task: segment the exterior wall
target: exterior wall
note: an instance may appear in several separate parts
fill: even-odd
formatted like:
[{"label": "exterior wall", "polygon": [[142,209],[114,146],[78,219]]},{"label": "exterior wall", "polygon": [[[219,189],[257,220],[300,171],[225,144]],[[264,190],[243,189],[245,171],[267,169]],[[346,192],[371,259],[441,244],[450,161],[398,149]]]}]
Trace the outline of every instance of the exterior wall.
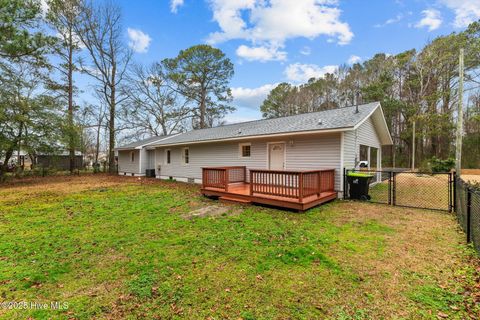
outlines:
[{"label": "exterior wall", "polygon": [[146,150],[145,155],[145,169],[155,169],[155,150]]},{"label": "exterior wall", "polygon": [[140,165],[140,174],[144,175],[147,168],[148,170],[149,161],[148,152],[145,148],[141,148],[143,149],[139,150],[140,157],[139,161]]},{"label": "exterior wall", "polygon": [[[139,164],[140,160],[140,150],[119,150],[118,155],[118,171],[119,175],[125,175],[123,174],[131,175],[132,173],[135,175],[143,175],[146,173],[141,171],[140,170]],[[131,161],[130,154],[132,151],[135,153],[134,160],[134,162]]]},{"label": "exterior wall", "polygon": [[[366,146],[378,148],[377,155],[378,170],[381,170],[381,163],[382,145],[378,134],[375,128],[373,121],[370,117],[355,130],[344,132],[343,145],[343,167],[347,169],[351,169],[355,167],[360,155],[360,145],[366,145]],[[341,188],[343,191],[343,181],[340,181]]]},{"label": "exterior wall", "polygon": [[381,144],[379,137],[374,126],[373,121],[370,116],[357,130],[358,132],[358,140],[359,144],[366,145],[372,147],[380,148]]},{"label": "exterior wall", "polygon": [[378,163],[381,168],[381,143],[378,134],[375,129],[372,119],[368,118],[357,130],[347,131],[344,133],[343,146],[343,166],[348,169],[349,168],[354,168],[359,157],[360,153],[360,145],[364,145],[372,147],[378,148]]},{"label": "exterior wall", "polygon": [[[163,178],[172,177],[180,181],[186,181],[193,178],[195,182],[201,183],[202,167],[227,166],[246,166],[251,169],[268,169],[268,143],[277,142],[285,142],[286,147],[285,170],[336,168],[336,190],[340,187],[341,176],[340,165],[340,132],[332,134],[320,134],[301,137],[288,137],[230,142],[201,144],[177,147],[164,147],[156,149],[157,175]],[[251,143],[251,158],[242,158],[239,154],[239,143],[247,143]],[[189,147],[190,164],[183,164],[182,151],[184,147]],[[171,149],[171,164],[165,164],[165,149]],[[157,171],[160,165],[161,170]]]}]

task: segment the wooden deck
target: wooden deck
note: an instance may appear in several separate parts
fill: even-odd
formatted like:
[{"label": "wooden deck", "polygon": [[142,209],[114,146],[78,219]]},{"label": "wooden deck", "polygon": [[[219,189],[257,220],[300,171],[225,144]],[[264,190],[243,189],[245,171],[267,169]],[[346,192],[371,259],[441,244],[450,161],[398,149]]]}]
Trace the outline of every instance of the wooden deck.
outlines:
[{"label": "wooden deck", "polygon": [[203,168],[203,182],[201,191],[204,195],[218,197],[222,200],[231,202],[264,204],[303,211],[323,203],[333,200],[337,197],[337,193],[334,189],[334,170],[286,171],[262,170],[249,170],[248,177],[246,167],[218,167],[216,168]]}]

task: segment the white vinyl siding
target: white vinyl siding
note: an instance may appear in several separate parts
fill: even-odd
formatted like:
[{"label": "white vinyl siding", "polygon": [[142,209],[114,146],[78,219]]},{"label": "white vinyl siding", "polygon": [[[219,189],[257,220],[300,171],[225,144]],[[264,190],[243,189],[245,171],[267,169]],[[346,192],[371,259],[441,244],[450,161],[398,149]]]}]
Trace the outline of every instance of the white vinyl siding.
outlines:
[{"label": "white vinyl siding", "polygon": [[371,118],[368,118],[364,123],[359,126],[357,130],[348,131],[344,133],[344,147],[343,145],[344,153],[343,160],[345,168],[349,169],[354,168],[356,164],[355,161],[358,162],[360,154],[360,145],[378,148],[378,155],[377,159],[378,163],[378,167],[381,168],[381,143],[378,135]]},{"label": "white vinyl siding", "polygon": [[[126,173],[129,174],[133,173],[135,174],[139,174],[140,172],[139,163],[139,159],[140,151],[138,150],[119,150],[118,155],[118,170],[120,174]],[[131,152],[135,153],[134,154],[134,160],[132,163],[131,158]]]},{"label": "white vinyl siding", "polygon": [[280,140],[276,139],[265,139],[249,141],[251,144],[251,156],[247,158],[243,158],[239,157],[239,142],[223,142],[199,144],[189,146],[189,150],[190,162],[188,166],[183,165],[182,157],[183,147],[168,147],[171,151],[171,164],[165,165],[163,159],[158,156],[163,155],[165,148],[157,148],[157,166],[161,165],[160,176],[163,178],[173,177],[185,180],[189,178],[194,178],[196,182],[201,182],[202,171],[201,167],[228,166],[246,166],[251,169],[266,169],[268,166],[267,143],[283,141],[286,145],[286,170],[290,169],[294,170],[332,168],[336,168],[336,187],[338,190],[341,173],[340,170],[340,133],[332,134],[320,134],[302,137],[284,137]]},{"label": "white vinyl siding", "polygon": [[358,138],[359,144],[378,148],[382,145],[381,144],[380,140],[375,128],[371,117],[370,117],[357,129],[358,131]]}]

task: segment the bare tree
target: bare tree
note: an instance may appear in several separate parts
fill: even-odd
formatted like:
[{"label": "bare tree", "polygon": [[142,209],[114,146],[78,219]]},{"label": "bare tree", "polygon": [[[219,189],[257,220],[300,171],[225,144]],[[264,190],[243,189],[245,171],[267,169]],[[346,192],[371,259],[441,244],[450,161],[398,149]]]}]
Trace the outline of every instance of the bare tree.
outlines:
[{"label": "bare tree", "polygon": [[125,93],[128,98],[129,109],[125,109],[124,116],[125,122],[130,123],[135,130],[137,136],[146,135],[156,135],[154,136],[168,135],[174,132],[179,132],[184,130],[184,121],[192,117],[192,110],[188,107],[189,99],[179,94],[174,87],[175,84],[170,80],[161,63],[155,63],[148,67],[140,65],[135,65],[128,79],[129,84]]},{"label": "bare tree", "polygon": [[103,99],[108,107],[108,151],[109,169],[112,174],[115,169],[115,158],[114,153],[115,143],[117,108],[125,99],[119,87],[125,79],[127,67],[130,61],[133,52],[126,46],[123,40],[123,33],[121,23],[121,8],[112,2],[108,1],[97,5],[90,2],[83,7],[80,17],[81,22],[76,31],[86,48],[89,54],[91,62],[91,66],[86,66],[82,62],[82,70],[97,80],[99,83],[98,89],[101,93]]},{"label": "bare tree", "polygon": [[49,11],[47,15],[47,20],[52,28],[56,31],[59,40],[55,48],[55,55],[60,58],[60,62],[55,66],[59,72],[63,83],[56,85],[56,89],[61,92],[61,96],[62,100],[67,101],[67,127],[69,158],[69,168],[71,173],[75,168],[75,150],[78,145],[78,132],[74,122],[74,84],[73,77],[74,71],[78,70],[75,63],[75,56],[78,52],[80,48],[80,40],[74,31],[79,22],[78,18],[82,5],[82,0],[51,0],[47,2],[49,6]]},{"label": "bare tree", "polygon": [[99,105],[87,105],[83,107],[82,112],[82,121],[81,121],[83,129],[88,130],[90,134],[92,142],[93,148],[92,146],[93,162],[94,164],[98,164],[99,160],[99,156],[100,150],[102,143],[102,130],[107,130],[106,121],[106,116],[107,106],[102,103]]}]

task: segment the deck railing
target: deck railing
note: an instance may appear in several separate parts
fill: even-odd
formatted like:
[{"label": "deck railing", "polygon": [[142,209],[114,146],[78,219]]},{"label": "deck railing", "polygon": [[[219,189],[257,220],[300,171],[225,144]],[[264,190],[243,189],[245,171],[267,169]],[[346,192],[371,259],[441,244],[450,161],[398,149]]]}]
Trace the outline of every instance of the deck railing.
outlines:
[{"label": "deck railing", "polygon": [[334,169],[322,170],[300,171],[266,170],[258,170],[250,169],[250,194],[261,194],[298,199],[300,201],[307,197],[314,195],[319,195],[323,192],[334,191]]},{"label": "deck railing", "polygon": [[[335,181],[335,169],[300,171],[296,171],[249,169],[250,195],[259,194],[297,199],[301,202],[305,198],[315,195],[320,196],[322,192],[334,191]],[[203,188],[217,188],[228,192],[229,184],[247,182],[247,170],[245,166],[231,166],[229,167],[212,167],[202,168]]]},{"label": "deck railing", "polygon": [[246,182],[246,166],[230,166],[228,167],[214,167],[202,168],[202,183],[204,188],[208,187],[213,188],[219,188],[228,191],[229,184],[233,183]]}]

